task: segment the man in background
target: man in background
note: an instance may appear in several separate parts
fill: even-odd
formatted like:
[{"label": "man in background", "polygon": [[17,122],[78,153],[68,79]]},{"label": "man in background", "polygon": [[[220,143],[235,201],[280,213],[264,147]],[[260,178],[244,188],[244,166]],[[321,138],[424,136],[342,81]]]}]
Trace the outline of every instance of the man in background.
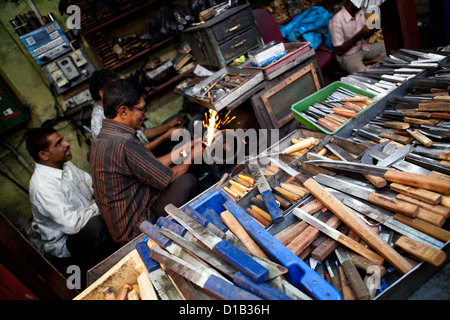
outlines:
[{"label": "man in background", "polygon": [[335,14],[331,19],[329,23],[329,28],[335,53],[340,64],[344,70],[350,74],[363,71],[366,67],[363,62],[386,56],[384,41],[377,42],[372,44],[367,43],[365,40],[372,36],[376,29],[370,29],[368,28],[364,12],[361,8],[361,1],[355,0],[347,0],[342,9]]}]

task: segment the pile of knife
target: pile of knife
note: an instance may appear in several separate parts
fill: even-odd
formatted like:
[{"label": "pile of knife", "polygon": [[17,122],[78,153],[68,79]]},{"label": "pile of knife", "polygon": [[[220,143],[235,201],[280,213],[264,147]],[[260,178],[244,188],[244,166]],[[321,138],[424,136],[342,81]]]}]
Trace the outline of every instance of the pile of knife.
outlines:
[{"label": "pile of knife", "polygon": [[397,51],[391,50],[390,55],[381,61],[361,72],[341,78],[341,81],[359,88],[379,96],[383,96],[388,94],[404,82],[428,69],[433,69],[438,67],[440,61],[447,57],[442,53],[425,52],[401,48]]},{"label": "pile of knife", "polygon": [[[393,97],[389,98],[386,109],[360,129],[353,129],[351,140],[358,142],[367,143],[372,145],[390,141],[384,152],[388,155],[396,149],[404,147],[408,147],[409,152],[405,155],[406,160],[424,168],[417,168],[415,172],[427,172],[424,170],[437,170],[446,174],[450,174],[450,88],[447,83],[445,88],[434,88],[430,86],[414,87],[412,91],[402,97]],[[376,160],[383,161],[383,155],[375,155]]]},{"label": "pile of knife", "polygon": [[357,94],[343,87],[338,87],[336,91],[330,94],[327,98],[317,102],[307,108],[307,110],[302,111],[304,117],[326,130],[330,132],[334,132],[350,120],[356,118],[361,112],[372,104],[373,100],[369,97],[365,96],[361,94]]}]

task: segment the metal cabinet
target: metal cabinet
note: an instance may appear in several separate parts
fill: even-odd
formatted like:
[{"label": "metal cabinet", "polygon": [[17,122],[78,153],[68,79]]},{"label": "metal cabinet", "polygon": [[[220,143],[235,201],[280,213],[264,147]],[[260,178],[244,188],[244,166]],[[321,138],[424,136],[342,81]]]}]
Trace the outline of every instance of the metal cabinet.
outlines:
[{"label": "metal cabinet", "polygon": [[227,10],[224,12],[200,25],[189,28],[183,32],[192,49],[192,53],[199,64],[205,66],[222,68],[235,59],[253,49],[262,46],[262,40],[258,30],[251,10],[248,3]]}]

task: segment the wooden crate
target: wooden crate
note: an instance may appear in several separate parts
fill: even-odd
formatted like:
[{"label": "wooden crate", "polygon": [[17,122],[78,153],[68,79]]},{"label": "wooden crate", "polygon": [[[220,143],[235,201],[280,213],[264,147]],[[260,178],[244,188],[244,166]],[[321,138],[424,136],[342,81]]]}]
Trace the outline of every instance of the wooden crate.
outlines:
[{"label": "wooden crate", "polygon": [[128,283],[132,285],[137,284],[137,279],[140,274],[138,271],[142,266],[142,261],[136,249],[131,251],[109,270],[93,283],[73,299],[76,300],[104,300],[104,295],[103,290],[109,286],[117,297],[124,283]]}]

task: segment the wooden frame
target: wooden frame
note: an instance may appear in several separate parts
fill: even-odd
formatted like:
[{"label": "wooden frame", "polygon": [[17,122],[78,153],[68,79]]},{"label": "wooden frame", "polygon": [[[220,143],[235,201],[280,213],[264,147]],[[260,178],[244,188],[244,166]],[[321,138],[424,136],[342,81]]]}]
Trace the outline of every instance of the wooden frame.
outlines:
[{"label": "wooden frame", "polygon": [[[294,114],[290,111],[291,104],[283,106],[285,108],[289,108],[289,112],[280,119],[276,115],[270,99],[275,95],[309,73],[311,74],[315,87],[314,92],[321,88],[320,80],[313,62],[310,63],[296,71],[286,78],[282,80],[264,92],[259,96],[262,102],[263,108],[255,108],[255,112],[259,121],[266,124],[261,124],[262,127],[266,127],[270,126],[272,128],[278,129],[284,126],[294,118]],[[298,101],[305,97],[299,97],[297,101]],[[262,118],[268,118],[269,121],[265,120]],[[255,103],[256,96],[253,102]],[[265,115],[260,113],[266,113]]]}]

